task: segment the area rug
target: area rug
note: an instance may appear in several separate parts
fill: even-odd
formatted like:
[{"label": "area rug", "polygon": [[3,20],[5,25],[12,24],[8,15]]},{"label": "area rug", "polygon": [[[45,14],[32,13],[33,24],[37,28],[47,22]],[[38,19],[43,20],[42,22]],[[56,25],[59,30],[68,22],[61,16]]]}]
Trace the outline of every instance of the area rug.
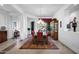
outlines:
[{"label": "area rug", "polygon": [[38,44],[33,44],[33,40],[29,40],[23,44],[20,49],[60,49],[52,42],[51,44],[48,40],[48,44],[40,45],[41,44],[36,45]]}]

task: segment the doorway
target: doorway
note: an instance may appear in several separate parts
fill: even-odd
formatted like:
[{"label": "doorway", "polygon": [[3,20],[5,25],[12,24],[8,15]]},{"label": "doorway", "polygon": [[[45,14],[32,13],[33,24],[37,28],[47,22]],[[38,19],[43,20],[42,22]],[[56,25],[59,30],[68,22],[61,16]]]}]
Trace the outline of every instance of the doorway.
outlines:
[{"label": "doorway", "polygon": [[46,24],[47,22],[47,28],[46,29],[48,33],[49,31],[49,36],[51,36],[54,40],[58,40],[58,20],[55,18],[51,19],[53,18],[41,18]]},{"label": "doorway", "polygon": [[32,21],[31,24],[31,32],[34,31],[34,21]]}]

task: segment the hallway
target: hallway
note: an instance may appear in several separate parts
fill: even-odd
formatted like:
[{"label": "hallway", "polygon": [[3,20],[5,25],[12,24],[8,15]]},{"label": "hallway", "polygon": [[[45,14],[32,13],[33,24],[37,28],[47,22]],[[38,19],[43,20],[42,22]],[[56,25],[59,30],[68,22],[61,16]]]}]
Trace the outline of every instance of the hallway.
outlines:
[{"label": "hallway", "polygon": [[[4,5],[0,5],[0,53],[7,54],[11,54],[9,53],[14,54],[12,53],[18,54],[22,53],[26,54],[30,53],[29,54],[33,53],[42,54],[72,54],[77,53],[78,55],[79,51],[79,39],[78,41],[79,35],[79,4],[49,4],[2,4]],[[28,37],[35,41],[28,42]],[[47,38],[48,40],[48,36],[50,36],[53,38],[49,38],[50,40],[50,42],[46,40]],[[22,46],[26,48],[27,49],[20,49]],[[57,47],[59,49],[54,49]],[[34,49],[28,49],[30,48],[34,48]],[[41,49],[43,48],[48,48],[46,49]],[[41,38],[45,37],[45,39],[44,39]],[[37,37],[36,39],[33,37]],[[53,42],[52,44],[51,46],[51,42]],[[31,43],[35,43],[35,45],[33,44]],[[35,47],[37,48],[36,50]],[[73,25],[74,24],[76,25]],[[42,44],[44,45],[41,45]]]}]

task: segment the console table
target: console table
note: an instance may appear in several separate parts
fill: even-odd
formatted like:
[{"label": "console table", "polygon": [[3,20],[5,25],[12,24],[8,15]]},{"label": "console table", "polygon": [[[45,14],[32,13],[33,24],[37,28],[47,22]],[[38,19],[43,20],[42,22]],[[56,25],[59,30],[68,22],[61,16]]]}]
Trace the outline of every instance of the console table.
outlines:
[{"label": "console table", "polygon": [[7,41],[7,31],[0,31],[0,43]]}]

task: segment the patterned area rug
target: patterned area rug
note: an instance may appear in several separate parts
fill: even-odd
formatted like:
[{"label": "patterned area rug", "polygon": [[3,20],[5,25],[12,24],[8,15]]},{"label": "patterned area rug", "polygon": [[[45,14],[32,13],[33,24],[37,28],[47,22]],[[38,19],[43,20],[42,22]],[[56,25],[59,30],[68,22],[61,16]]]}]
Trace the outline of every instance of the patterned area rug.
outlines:
[{"label": "patterned area rug", "polygon": [[38,44],[33,44],[33,40],[29,40],[23,44],[20,49],[60,49],[52,42],[48,41],[48,44],[42,44],[44,45]]}]

